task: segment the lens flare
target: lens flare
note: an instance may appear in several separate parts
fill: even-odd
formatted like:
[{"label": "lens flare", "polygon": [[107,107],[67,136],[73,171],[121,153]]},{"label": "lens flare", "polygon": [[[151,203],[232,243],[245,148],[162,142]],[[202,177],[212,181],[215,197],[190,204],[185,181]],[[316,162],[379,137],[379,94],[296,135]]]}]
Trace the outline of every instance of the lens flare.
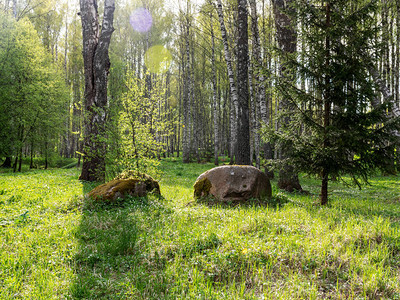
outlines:
[{"label": "lens flare", "polygon": [[151,28],[153,21],[151,14],[147,9],[143,8],[139,8],[134,11],[130,17],[130,23],[134,30],[135,30],[141,33],[145,33],[149,31]]},{"label": "lens flare", "polygon": [[144,61],[146,66],[149,70],[149,71],[153,73],[160,74],[167,72],[171,64],[172,60],[172,56],[169,50],[164,47],[165,46],[159,45],[155,45],[147,50],[145,54]]}]

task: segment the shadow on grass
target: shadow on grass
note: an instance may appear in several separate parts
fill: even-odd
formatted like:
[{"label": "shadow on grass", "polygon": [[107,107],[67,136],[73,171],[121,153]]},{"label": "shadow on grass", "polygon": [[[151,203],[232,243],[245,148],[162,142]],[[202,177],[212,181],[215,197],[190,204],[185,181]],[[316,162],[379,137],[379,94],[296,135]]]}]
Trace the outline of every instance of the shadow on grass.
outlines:
[{"label": "shadow on grass", "polygon": [[[162,198],[151,195],[143,198],[131,198],[109,205],[96,203],[85,198],[82,210],[82,219],[75,235],[79,242],[75,257],[73,259],[74,272],[76,277],[70,288],[70,299],[123,299],[158,298],[165,293],[166,288],[164,270],[166,265],[152,254],[148,244],[151,239],[151,233],[160,229],[156,220],[161,211],[165,214],[165,209]],[[85,183],[84,188],[85,194],[93,188],[93,184]]]},{"label": "shadow on grass", "polygon": [[262,199],[255,198],[251,198],[247,200],[241,201],[229,201],[223,202],[216,199],[212,197],[204,197],[200,198],[188,203],[187,205],[201,204],[205,205],[209,207],[230,208],[245,208],[264,207],[268,207],[274,209],[278,209],[285,205],[285,204],[290,202],[286,196],[282,194],[277,194],[269,198],[260,198]]}]

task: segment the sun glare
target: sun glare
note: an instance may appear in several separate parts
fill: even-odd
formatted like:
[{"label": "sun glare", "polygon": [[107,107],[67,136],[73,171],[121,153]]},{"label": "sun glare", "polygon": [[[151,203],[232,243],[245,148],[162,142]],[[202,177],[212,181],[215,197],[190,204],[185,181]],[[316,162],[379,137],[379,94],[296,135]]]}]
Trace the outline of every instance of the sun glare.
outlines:
[{"label": "sun glare", "polygon": [[134,30],[135,30],[141,33],[145,33],[149,31],[151,29],[153,21],[151,13],[146,9],[144,8],[139,8],[134,11],[130,17],[130,23]]},{"label": "sun glare", "polygon": [[171,64],[172,59],[172,55],[168,49],[161,45],[155,45],[147,50],[145,54],[145,59],[144,57],[145,64],[149,71],[153,73],[160,74],[167,72]]}]

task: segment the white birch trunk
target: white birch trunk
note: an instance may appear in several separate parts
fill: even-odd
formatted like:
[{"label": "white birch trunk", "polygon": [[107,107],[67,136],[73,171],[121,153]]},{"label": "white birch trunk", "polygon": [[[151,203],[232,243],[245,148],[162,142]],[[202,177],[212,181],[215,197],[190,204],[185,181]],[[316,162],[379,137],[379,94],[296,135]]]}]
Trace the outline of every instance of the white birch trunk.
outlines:
[{"label": "white birch trunk", "polygon": [[227,65],[227,70],[229,81],[231,101],[230,129],[231,131],[231,139],[230,143],[231,161],[232,163],[234,157],[236,153],[237,131],[237,121],[235,116],[238,116],[238,95],[234,78],[232,63],[228,42],[226,29],[224,21],[222,6],[221,0],[217,0],[217,13],[218,13],[221,32],[224,49],[225,60]]},{"label": "white birch trunk", "polygon": [[[391,117],[395,118],[399,118],[400,116],[400,110],[399,106],[395,103],[393,94],[390,90],[386,85],[385,82],[380,76],[378,72],[374,67],[370,65],[368,68],[369,73],[377,84],[381,93],[383,97],[383,102],[393,103],[392,104],[392,109],[389,113]],[[378,98],[374,98],[371,104],[374,108],[375,107],[379,106],[381,103]],[[400,133],[397,132],[396,135],[400,136]]]},{"label": "white birch trunk", "polygon": [[214,129],[214,164],[217,165],[219,164],[218,159],[218,152],[219,134],[218,136],[219,130],[218,125],[217,94],[217,87],[215,61],[215,40],[214,36],[213,23],[212,15],[210,12],[210,28],[212,47],[212,69],[213,91],[213,107]]}]

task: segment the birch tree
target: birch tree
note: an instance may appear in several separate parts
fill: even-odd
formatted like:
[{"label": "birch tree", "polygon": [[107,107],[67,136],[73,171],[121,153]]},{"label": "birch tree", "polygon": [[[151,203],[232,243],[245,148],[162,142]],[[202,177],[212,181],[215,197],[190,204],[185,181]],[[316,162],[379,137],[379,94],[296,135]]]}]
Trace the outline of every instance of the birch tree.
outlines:
[{"label": "birch tree", "polygon": [[229,82],[230,93],[231,101],[231,106],[232,110],[230,118],[230,124],[231,138],[230,145],[231,163],[235,162],[234,161],[234,157],[236,152],[237,132],[237,123],[234,116],[238,116],[238,95],[233,71],[232,62],[227,35],[224,19],[221,0],[217,0],[217,6],[216,6],[219,19],[221,33],[224,50],[225,59],[227,67],[227,71]]},{"label": "birch tree", "polygon": [[214,28],[213,21],[212,12],[210,12],[210,22],[211,44],[211,48],[212,54],[211,59],[212,69],[212,73],[213,95],[213,107],[214,129],[214,164],[217,165],[219,164],[218,159],[218,150],[219,138],[218,131],[219,133],[218,118],[218,113],[217,106],[218,108],[217,97],[217,87],[216,70],[215,63],[216,65],[215,56],[215,44],[214,31],[213,26]]}]

